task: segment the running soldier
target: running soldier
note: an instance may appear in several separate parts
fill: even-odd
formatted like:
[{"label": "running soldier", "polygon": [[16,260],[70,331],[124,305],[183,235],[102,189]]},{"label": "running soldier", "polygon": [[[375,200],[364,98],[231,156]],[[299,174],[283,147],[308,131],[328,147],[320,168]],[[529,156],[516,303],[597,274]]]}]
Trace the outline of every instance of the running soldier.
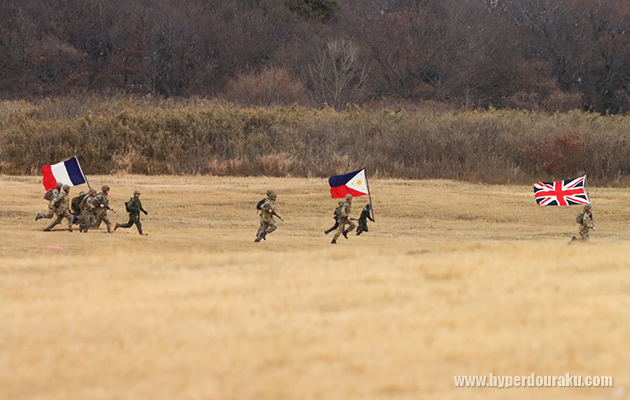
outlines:
[{"label": "running soldier", "polygon": [[79,223],[80,228],[80,232],[87,233],[89,227],[93,227],[95,223],[96,217],[96,209],[93,203],[95,197],[97,193],[95,189],[90,189],[87,194],[83,199],[80,204],[80,209],[81,213]]},{"label": "running soldier", "polygon": [[129,220],[126,224],[122,224],[116,223],[114,231],[119,228],[129,228],[135,224],[137,228],[140,235],[144,235],[142,229],[142,225],[140,221],[140,214],[141,210],[146,216],[149,213],[143,209],[141,202],[139,198],[141,193],[138,189],[133,192],[133,197],[126,204],[126,208],[129,214]]},{"label": "running soldier", "polygon": [[337,207],[334,211],[333,220],[334,218],[335,223],[332,227],[327,230],[323,231],[326,235],[338,228],[339,224],[338,217],[339,219],[341,206],[343,205],[344,201],[340,201]]},{"label": "running soldier", "polygon": [[96,218],[95,225],[99,226],[101,222],[105,222],[107,229],[108,233],[113,233],[111,223],[107,214],[108,209],[115,212],[112,208],[109,207],[109,203],[108,194],[110,190],[109,186],[103,185],[101,193],[97,194],[93,201],[93,204],[96,208]]},{"label": "running soldier", "polygon": [[[347,194],[344,202],[341,206],[339,219],[339,226],[337,231],[334,237],[330,243],[335,244],[337,239],[342,233],[347,240],[348,238],[347,234],[356,228],[356,224],[352,221],[350,217],[352,200],[353,198],[351,194]],[[346,230],[345,225],[350,225]]]},{"label": "running soldier", "polygon": [[[576,222],[580,225],[579,232],[582,241],[589,241],[589,230],[595,230],[594,223],[592,213],[592,205],[588,204],[584,206],[584,210],[576,216]],[[571,240],[578,240],[575,236]]]},{"label": "running soldier", "polygon": [[42,218],[48,219],[52,219],[55,214],[53,207],[53,203],[58,199],[61,193],[63,184],[60,182],[56,182],[56,188],[48,190],[45,194],[44,199],[48,200],[48,210],[49,208],[48,214],[38,213],[35,218],[35,222]]},{"label": "running soldier", "polygon": [[70,185],[63,185],[63,190],[60,195],[53,203],[53,210],[55,210],[55,214],[57,215],[57,219],[50,224],[44,231],[48,232],[65,218],[68,220],[69,226],[69,231],[72,232],[73,230],[72,226],[73,220],[72,214],[70,213],[69,208],[70,199],[69,197]]},{"label": "running soldier", "polygon": [[360,235],[363,232],[367,232],[369,231],[367,223],[367,219],[368,219],[373,222],[374,222],[374,220],[371,216],[371,210],[372,204],[368,203],[363,210],[358,220],[358,226],[357,230],[356,235]]},{"label": "running soldier", "polygon": [[267,196],[267,197],[260,200],[257,204],[256,208],[257,212],[261,210],[261,208],[265,201],[269,200],[269,196],[272,194],[274,194],[274,191],[272,190],[267,190],[266,194]]},{"label": "running soldier", "polygon": [[277,225],[273,217],[278,214],[275,211],[275,203],[277,196],[276,194],[272,192],[261,206],[259,211],[261,211],[260,216],[261,219],[260,224],[255,241],[258,242],[262,239],[266,240],[266,235],[272,233],[277,229]]}]

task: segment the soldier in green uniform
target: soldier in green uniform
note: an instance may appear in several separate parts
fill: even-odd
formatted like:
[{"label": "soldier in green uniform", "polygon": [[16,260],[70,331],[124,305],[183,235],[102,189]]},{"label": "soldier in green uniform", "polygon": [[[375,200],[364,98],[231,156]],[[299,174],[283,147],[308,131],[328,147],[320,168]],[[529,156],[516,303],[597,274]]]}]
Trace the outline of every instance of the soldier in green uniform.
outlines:
[{"label": "soldier in green uniform", "polygon": [[260,210],[261,211],[260,216],[260,225],[256,237],[255,242],[260,242],[263,238],[265,241],[267,235],[273,232],[277,229],[277,225],[273,217],[276,215],[275,210],[275,202],[278,196],[274,193],[271,193],[263,204],[261,205]]},{"label": "soldier in green uniform", "polygon": [[[584,210],[576,216],[576,222],[580,224],[579,232],[582,241],[589,241],[589,230],[594,230],[594,223],[592,213],[592,205],[588,204],[584,206]],[[578,240],[575,236],[571,240]]]},{"label": "soldier in green uniform", "polygon": [[[352,195],[347,194],[344,202],[341,206],[339,219],[339,227],[334,237],[330,243],[335,244],[337,239],[342,233],[346,239],[348,238],[347,234],[356,228],[356,224],[351,220],[350,215],[351,211]],[[347,229],[344,226],[349,225]]]},{"label": "soldier in green uniform", "polygon": [[53,203],[58,199],[61,193],[63,185],[60,181],[56,183],[56,188],[50,190],[45,193],[44,199],[48,199],[48,207],[49,211],[45,214],[41,213],[38,213],[35,218],[35,222],[42,218],[48,219],[52,219],[55,214],[53,207]]},{"label": "soldier in green uniform", "polygon": [[368,203],[363,210],[358,220],[358,226],[357,230],[356,235],[360,235],[363,232],[367,232],[369,231],[367,223],[368,218],[371,222],[375,222],[374,221],[370,214],[371,210],[371,206],[372,207],[370,203]]},{"label": "soldier in green uniform", "polygon": [[55,214],[57,215],[57,219],[50,224],[44,231],[49,231],[58,224],[65,218],[68,220],[69,226],[69,231],[72,232],[73,217],[69,210],[70,196],[69,198],[70,185],[63,185],[63,190],[60,195],[53,203],[53,210],[55,210]]},{"label": "soldier in green uniform", "polygon": [[101,193],[97,194],[93,201],[93,204],[96,208],[96,219],[95,223],[98,227],[102,221],[106,223],[108,233],[113,233],[110,220],[107,214],[108,210],[114,211],[109,205],[108,194],[110,190],[109,186],[103,185]]},{"label": "soldier in green uniform", "polygon": [[97,193],[95,189],[90,189],[87,194],[83,199],[80,204],[80,209],[81,213],[80,218],[80,232],[87,233],[89,227],[93,227],[95,222],[96,216],[96,209],[93,203],[93,201]]},{"label": "soldier in green uniform", "polygon": [[138,189],[133,192],[133,196],[126,205],[129,216],[129,220],[126,224],[122,224],[116,223],[114,231],[119,228],[129,228],[135,224],[137,228],[140,235],[144,235],[142,229],[142,225],[140,221],[140,212],[143,212],[146,216],[149,213],[143,209],[141,202],[139,198],[141,193]]}]

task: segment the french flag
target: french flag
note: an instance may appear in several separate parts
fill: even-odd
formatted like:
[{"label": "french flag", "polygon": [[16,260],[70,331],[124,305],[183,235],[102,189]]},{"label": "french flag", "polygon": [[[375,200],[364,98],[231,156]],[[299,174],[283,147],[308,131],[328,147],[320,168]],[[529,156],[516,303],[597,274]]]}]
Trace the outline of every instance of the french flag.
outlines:
[{"label": "french flag", "polygon": [[369,195],[369,191],[364,168],[363,169],[346,174],[329,177],[329,184],[331,188],[331,194],[332,198],[344,198],[347,194],[351,194],[354,197]]},{"label": "french flag", "polygon": [[80,165],[76,156],[72,158],[54,165],[46,165],[42,166],[43,184],[47,191],[56,187],[57,181],[70,186],[74,186],[86,183],[87,181],[81,169]]}]

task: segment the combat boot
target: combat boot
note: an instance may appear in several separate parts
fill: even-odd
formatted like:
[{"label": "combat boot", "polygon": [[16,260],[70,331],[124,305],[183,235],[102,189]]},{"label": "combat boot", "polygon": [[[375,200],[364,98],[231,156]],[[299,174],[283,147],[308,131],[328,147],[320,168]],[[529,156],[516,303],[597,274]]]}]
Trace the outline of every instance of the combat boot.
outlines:
[{"label": "combat boot", "polygon": [[337,244],[336,239],[332,239],[331,244],[336,244],[336,242]]},{"label": "combat boot", "polygon": [[42,218],[43,218],[42,214],[40,213],[39,212],[35,218],[35,221],[37,221]]},{"label": "combat boot", "polygon": [[114,229],[114,233],[120,226],[121,228],[121,224],[120,223],[116,223]]},{"label": "combat boot", "polygon": [[345,238],[348,239],[347,233],[349,232],[346,230],[345,229],[342,233]]},{"label": "combat boot", "polygon": [[260,242],[261,238],[259,235],[254,241],[256,243]]},{"label": "combat boot", "polygon": [[332,232],[333,229],[327,229],[329,230],[325,230],[324,233],[325,234],[327,235],[328,234],[331,232]]},{"label": "combat boot", "polygon": [[50,232],[52,230],[50,228],[46,228],[42,231],[46,232]]}]

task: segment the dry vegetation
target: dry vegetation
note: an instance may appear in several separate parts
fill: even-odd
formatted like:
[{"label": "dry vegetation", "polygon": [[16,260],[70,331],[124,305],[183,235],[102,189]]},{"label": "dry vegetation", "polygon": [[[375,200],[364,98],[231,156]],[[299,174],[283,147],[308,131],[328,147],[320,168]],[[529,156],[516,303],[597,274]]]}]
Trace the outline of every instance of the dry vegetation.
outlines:
[{"label": "dry vegetation", "polygon": [[[629,195],[620,189],[591,188],[598,228],[590,244],[567,244],[569,237],[576,233],[575,208],[538,208],[533,199],[531,186],[496,186],[436,180],[416,181],[372,179],[376,220],[369,233],[332,246],[322,232],[329,225],[334,202],[323,179],[303,179],[116,175],[89,177],[93,186],[110,184],[113,206],[121,210],[132,190],[139,187],[148,216],[143,219],[147,237],[140,237],[132,228],[107,235],[102,228],[86,234],[41,231],[45,224],[32,218],[46,206],[38,177],[0,177],[3,193],[0,208],[0,398],[53,400],[94,399],[390,399],[623,398],[630,385],[630,358],[624,350],[630,338],[630,313],[626,208]],[[491,372],[502,375],[614,375],[615,388],[455,389],[453,375],[486,375]],[[286,220],[266,242],[253,244],[257,222],[253,205],[269,187],[279,192],[278,211]],[[122,222],[126,216],[120,212],[111,219]],[[354,214],[366,199],[357,198]]]},{"label": "dry vegetation", "polygon": [[490,183],[529,183],[541,180],[559,180],[587,174],[591,183],[599,185],[628,186],[630,173],[630,137],[628,116],[604,116],[579,112],[551,114],[510,111],[451,111],[428,105],[394,109],[363,109],[351,107],[341,111],[295,107],[242,107],[230,103],[205,100],[111,99],[89,97],[49,99],[35,104],[23,102],[0,102],[0,172],[7,174],[36,174],[42,165],[56,163],[77,153],[86,174],[130,173],[154,175],[165,174],[209,174],[223,176],[270,176],[325,177],[362,165],[378,177],[417,179],[438,178]]}]

